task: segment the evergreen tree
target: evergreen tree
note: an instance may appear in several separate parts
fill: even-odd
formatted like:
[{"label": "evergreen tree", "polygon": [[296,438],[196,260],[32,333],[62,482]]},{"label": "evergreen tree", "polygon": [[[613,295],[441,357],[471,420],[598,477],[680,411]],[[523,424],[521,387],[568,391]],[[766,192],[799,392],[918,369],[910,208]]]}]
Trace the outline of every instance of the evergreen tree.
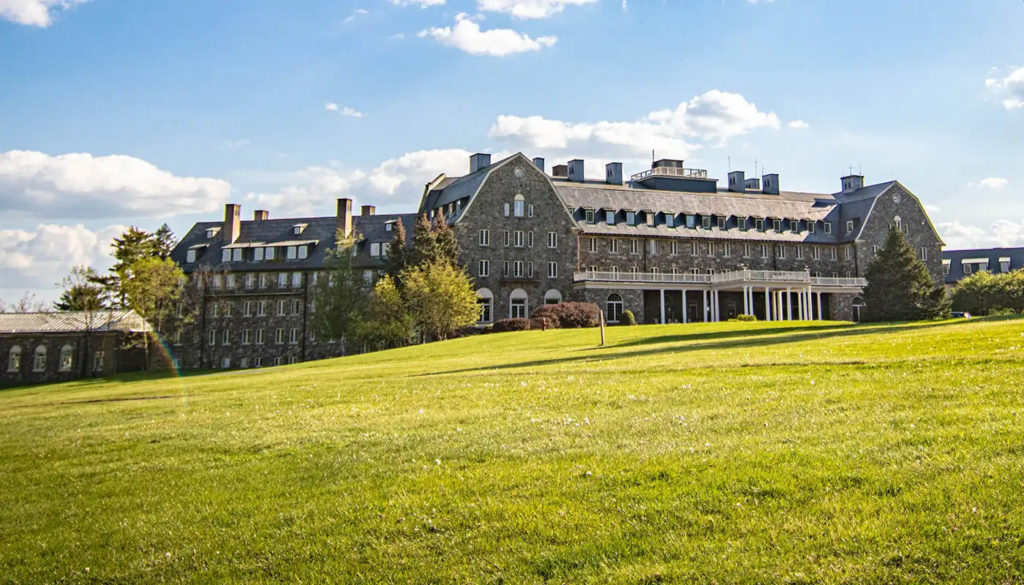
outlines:
[{"label": "evergreen tree", "polygon": [[406,244],[406,232],[402,221],[399,217],[393,229],[394,235],[385,260],[385,271],[387,275],[391,277],[396,285],[401,289],[400,277],[401,273],[406,269],[411,259],[412,252]]},{"label": "evergreen tree", "polygon": [[176,243],[176,238],[170,227],[165,222],[154,232],[153,236],[154,248],[158,256],[162,258],[168,258]]},{"label": "evergreen tree", "polygon": [[409,312],[418,328],[435,340],[444,340],[465,328],[477,322],[480,312],[475,293],[470,279],[464,270],[442,260],[436,260],[429,263],[418,265],[406,272],[404,276],[406,300],[409,308]]},{"label": "evergreen tree", "polygon": [[459,247],[454,232],[450,227],[442,214],[436,214],[431,230],[434,241],[434,256],[426,259],[427,263],[437,261],[446,262],[454,266],[459,266]]},{"label": "evergreen tree", "polygon": [[902,231],[894,228],[890,230],[884,246],[868,266],[866,272],[867,286],[864,290],[865,321],[887,321],[932,319],[948,315],[950,303],[943,287],[935,284],[931,274],[923,262],[916,257],[915,250],[906,239]]},{"label": "evergreen tree", "polygon": [[413,240],[413,247],[410,252],[406,268],[410,268],[425,263],[428,259],[436,256],[436,246],[431,223],[426,214],[421,214],[417,219],[414,227]]},{"label": "evergreen tree", "polygon": [[90,312],[105,309],[109,303],[109,291],[101,284],[96,281],[101,278],[90,266],[73,266],[71,274],[63,279],[60,284],[64,289],[59,298],[54,304],[54,308],[59,311],[86,311]]},{"label": "evergreen tree", "polygon": [[337,235],[337,246],[327,254],[326,261],[327,270],[323,278],[319,278],[313,290],[315,312],[310,327],[318,337],[325,340],[358,341],[368,302],[367,285],[358,269],[353,266],[353,259],[357,234],[347,237],[339,231]]}]

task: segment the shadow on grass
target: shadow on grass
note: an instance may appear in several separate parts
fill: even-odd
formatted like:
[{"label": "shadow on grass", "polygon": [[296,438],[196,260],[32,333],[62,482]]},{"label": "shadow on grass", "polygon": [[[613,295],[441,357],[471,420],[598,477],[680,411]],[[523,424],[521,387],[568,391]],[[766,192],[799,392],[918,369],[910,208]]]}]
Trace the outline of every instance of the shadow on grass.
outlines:
[{"label": "shadow on grass", "polygon": [[[910,331],[927,329],[965,322],[961,320],[952,320],[913,324],[893,323],[870,325],[842,325],[821,327],[807,326],[701,333],[659,336],[613,345],[605,348],[593,347],[593,354],[530,361],[493,366],[485,366],[453,370],[429,372],[410,376],[414,378],[452,374],[549,366],[558,364],[600,362],[646,356],[709,350],[721,350],[748,347],[764,348],[768,346],[792,343],[822,338],[850,337],[871,334],[902,333]],[[707,343],[696,343],[682,347],[674,346],[610,353],[603,356],[600,352],[621,348],[640,347],[657,344],[670,344],[708,339]],[[857,360],[848,363],[867,363]],[[769,367],[774,364],[758,364]]]}]

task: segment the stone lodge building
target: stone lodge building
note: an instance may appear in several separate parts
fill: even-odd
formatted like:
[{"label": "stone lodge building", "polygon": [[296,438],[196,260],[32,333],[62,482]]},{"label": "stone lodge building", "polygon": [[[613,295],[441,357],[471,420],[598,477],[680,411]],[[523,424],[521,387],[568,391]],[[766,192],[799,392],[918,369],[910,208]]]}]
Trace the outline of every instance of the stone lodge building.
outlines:
[{"label": "stone lodge building", "polygon": [[0,313],[0,354],[5,360],[0,367],[0,386],[58,382],[90,377],[98,377],[146,369],[145,353],[142,347],[128,342],[150,331],[145,321],[133,311],[107,310],[88,312]]},{"label": "stone lodge building", "polygon": [[270,220],[262,209],[249,221],[241,221],[239,206],[227,204],[224,221],[196,223],[171,254],[201,290],[198,322],[170,343],[185,368],[257,367],[339,355],[345,350],[340,342],[315,339],[308,326],[316,315],[310,288],[324,269],[326,252],[335,246],[336,231],[358,235],[354,262],[369,283],[380,273],[398,219],[405,225],[409,245],[416,215],[443,216],[454,230],[462,251],[462,262],[477,287],[482,326],[507,317],[528,317],[539,304],[581,299],[601,305],[612,324],[628,309],[643,323],[718,321],[749,313],[762,320],[817,319],[856,319],[865,269],[894,225],[904,232],[939,284],[942,280],[941,241],[919,199],[896,180],[869,186],[859,174],[842,177],[842,190],[829,194],[782,191],[777,173],[747,180],[742,171],[731,172],[725,190],[703,170],[684,168],[682,160],[658,160],[646,171],[625,179],[620,162],[607,165],[605,181],[584,180],[584,160],[574,160],[545,172],[543,159],[529,159],[520,153],[492,164],[490,154],[473,154],[468,174],[457,178],[442,174],[426,185],[417,213],[377,216],[370,205],[353,217],[351,199],[339,199],[336,217]]}]

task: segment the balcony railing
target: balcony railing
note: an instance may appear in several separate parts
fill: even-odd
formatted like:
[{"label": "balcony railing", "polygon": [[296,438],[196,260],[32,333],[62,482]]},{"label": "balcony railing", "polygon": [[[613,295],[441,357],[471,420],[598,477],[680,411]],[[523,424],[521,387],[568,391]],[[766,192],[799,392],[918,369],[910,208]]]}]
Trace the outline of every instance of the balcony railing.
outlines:
[{"label": "balcony railing", "polygon": [[675,167],[656,167],[631,176],[633,181],[639,181],[652,176],[661,176],[681,178],[686,178],[707,179],[707,169],[698,169]]},{"label": "balcony railing", "polygon": [[797,285],[804,284],[813,286],[863,288],[867,284],[865,279],[852,277],[832,277],[812,276],[808,271],[785,271],[739,270],[715,274],[628,272],[584,271],[575,273],[574,278],[576,282],[593,281],[650,283],[655,284],[665,284],[726,285],[732,284]]}]

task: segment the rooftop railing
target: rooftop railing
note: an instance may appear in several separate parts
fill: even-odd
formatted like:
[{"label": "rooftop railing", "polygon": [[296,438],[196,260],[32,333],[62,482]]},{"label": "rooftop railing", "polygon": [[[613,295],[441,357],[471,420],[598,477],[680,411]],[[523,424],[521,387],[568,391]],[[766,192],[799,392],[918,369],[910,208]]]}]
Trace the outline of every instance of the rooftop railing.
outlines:
[{"label": "rooftop railing", "polygon": [[681,178],[686,178],[707,179],[707,169],[698,169],[675,167],[656,167],[631,176],[633,181],[639,181],[652,176],[661,176]]},{"label": "rooftop railing", "polygon": [[623,272],[591,271],[575,272],[574,277],[576,282],[591,281],[686,284],[711,285],[746,284],[784,285],[805,284],[813,286],[859,288],[866,286],[866,279],[854,277],[835,277],[813,276],[808,271],[784,271],[742,270],[711,274],[644,272]]}]

